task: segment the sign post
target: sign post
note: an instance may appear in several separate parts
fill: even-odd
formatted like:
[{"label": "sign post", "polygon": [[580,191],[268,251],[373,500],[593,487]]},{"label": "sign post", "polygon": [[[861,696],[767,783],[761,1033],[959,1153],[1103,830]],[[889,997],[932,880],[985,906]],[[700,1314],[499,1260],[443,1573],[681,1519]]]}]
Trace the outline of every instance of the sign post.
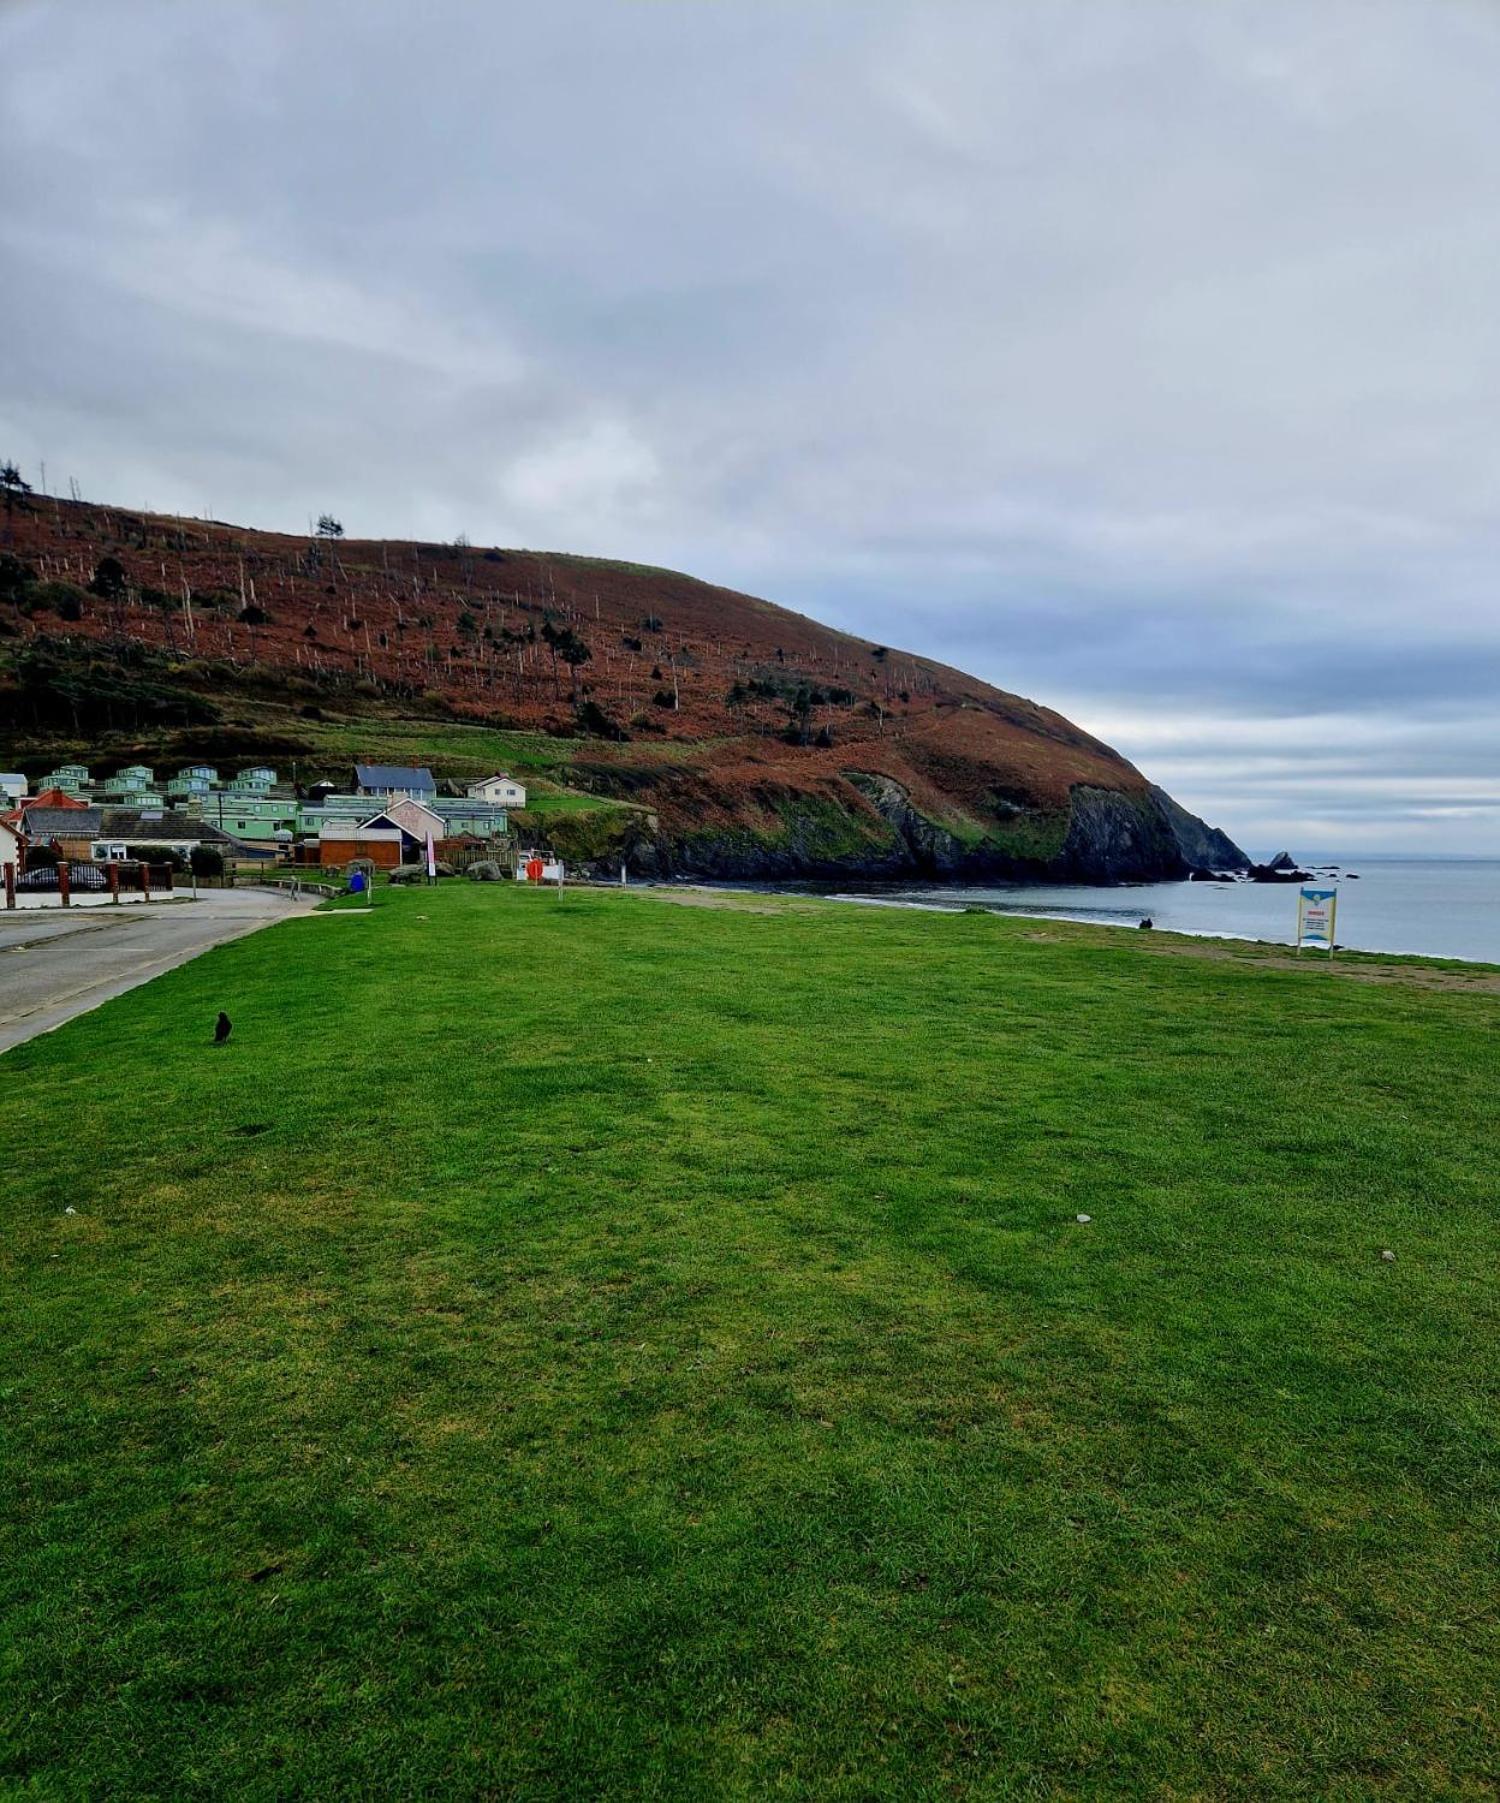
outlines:
[{"label": "sign post", "polygon": [[1299,955],[1304,943],[1317,947],[1326,946],[1331,960],[1335,944],[1337,888],[1316,888],[1303,886],[1299,891],[1296,949]]}]

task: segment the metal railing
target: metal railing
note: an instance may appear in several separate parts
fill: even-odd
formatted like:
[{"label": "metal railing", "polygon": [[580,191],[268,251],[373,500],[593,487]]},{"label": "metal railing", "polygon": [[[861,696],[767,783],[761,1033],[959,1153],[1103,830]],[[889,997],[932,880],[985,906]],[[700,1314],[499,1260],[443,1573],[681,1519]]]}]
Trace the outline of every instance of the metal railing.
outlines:
[{"label": "metal railing", "polygon": [[176,873],[170,864],[112,861],[60,860],[55,864],[36,864],[23,872],[8,864],[4,868],[4,906],[12,909],[29,896],[57,896],[62,907],[70,906],[74,897],[107,897],[118,903],[122,896],[149,896],[173,893]]}]

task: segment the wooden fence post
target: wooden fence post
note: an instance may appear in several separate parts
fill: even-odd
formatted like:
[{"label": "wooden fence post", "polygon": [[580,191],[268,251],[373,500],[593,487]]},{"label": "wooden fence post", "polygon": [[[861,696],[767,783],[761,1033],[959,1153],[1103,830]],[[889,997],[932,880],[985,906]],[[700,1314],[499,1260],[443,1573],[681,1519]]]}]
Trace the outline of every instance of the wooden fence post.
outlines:
[{"label": "wooden fence post", "polygon": [[119,879],[118,866],[113,860],[106,865],[106,873],[107,887],[112,901],[116,906],[119,902]]},{"label": "wooden fence post", "polygon": [[14,863],[8,862],[3,866],[5,901],[5,906],[9,911],[16,908],[16,867]]},{"label": "wooden fence post", "polygon": [[70,892],[71,886],[69,864],[64,860],[58,863],[57,867],[61,904],[65,908],[70,906]]},{"label": "wooden fence post", "polygon": [[138,866],[139,878],[139,886],[143,897],[149,900],[149,882],[147,866],[143,860]]}]

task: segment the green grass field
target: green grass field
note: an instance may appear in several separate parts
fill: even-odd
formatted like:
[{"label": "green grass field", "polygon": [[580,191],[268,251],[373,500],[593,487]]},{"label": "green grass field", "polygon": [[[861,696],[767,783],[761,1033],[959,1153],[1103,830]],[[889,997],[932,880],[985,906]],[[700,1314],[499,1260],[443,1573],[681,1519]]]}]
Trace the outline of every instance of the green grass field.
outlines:
[{"label": "green grass field", "polygon": [[[308,916],[226,947],[0,1059],[0,1794],[19,1797],[1483,1798],[1495,1794],[1500,1653],[1500,1177],[1500,997],[1404,967],[1213,956],[1148,936],[787,900],[690,907],[645,895],[455,885],[381,895],[365,920]],[[236,1022],[228,1048],[207,1043],[220,1005]]]}]

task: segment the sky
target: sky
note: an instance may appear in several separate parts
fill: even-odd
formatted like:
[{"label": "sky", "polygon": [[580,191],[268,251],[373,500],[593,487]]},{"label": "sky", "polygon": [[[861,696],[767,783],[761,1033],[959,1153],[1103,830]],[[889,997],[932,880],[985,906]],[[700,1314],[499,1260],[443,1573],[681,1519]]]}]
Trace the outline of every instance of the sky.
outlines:
[{"label": "sky", "polygon": [[861,635],[939,658],[1068,713],[1252,850],[1500,852],[1500,7],[1476,1],[926,0],[618,0],[476,5],[437,0],[0,0],[0,452],[55,492],[296,531],[327,509],[355,536],[422,537],[581,551],[667,565],[769,597]]}]

